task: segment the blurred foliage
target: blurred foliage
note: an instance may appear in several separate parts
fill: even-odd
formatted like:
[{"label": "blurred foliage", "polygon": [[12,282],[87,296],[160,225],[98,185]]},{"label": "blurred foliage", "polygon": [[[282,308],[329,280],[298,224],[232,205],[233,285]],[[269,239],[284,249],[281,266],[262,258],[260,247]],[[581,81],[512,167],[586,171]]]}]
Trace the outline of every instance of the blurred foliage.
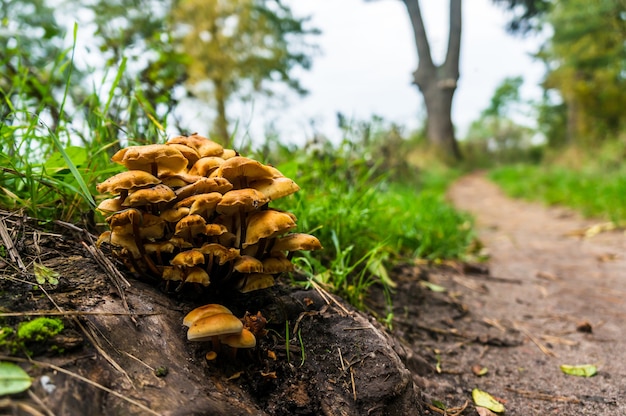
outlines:
[{"label": "blurred foliage", "polygon": [[[626,18],[624,0],[601,0],[595,1],[571,0],[556,2],[553,9],[547,16],[547,21],[552,28],[553,34],[538,55],[546,64],[548,71],[544,86],[549,91],[556,91],[561,97],[563,104],[556,100],[546,102],[542,108],[544,114],[539,119],[548,125],[543,130],[552,134],[548,137],[551,144],[574,143],[584,146],[591,147],[606,139],[614,137],[625,127],[626,117],[626,95],[624,91],[626,87]],[[554,117],[551,112],[558,112],[560,116]],[[563,111],[566,120],[563,124]]]},{"label": "blurred foliage", "polygon": [[263,0],[231,0],[226,2],[217,0],[181,0],[173,8],[173,21],[176,37],[188,58],[186,68],[189,90],[198,97],[209,97],[215,104],[217,114],[214,125],[215,137],[228,148],[231,144],[229,122],[225,108],[235,95],[244,96],[261,93],[267,95],[273,95],[267,84],[281,82],[302,95],[306,92],[297,79],[291,76],[291,69],[298,67],[310,69],[313,50],[304,40],[304,36],[319,33],[314,29],[308,29],[305,25],[307,19],[296,18],[288,7],[279,1]]},{"label": "blurred foliage", "polygon": [[478,167],[485,168],[503,164],[523,161],[532,162],[537,162],[541,159],[543,150],[542,145],[533,142],[536,136],[534,129],[523,125],[511,119],[514,115],[523,112],[522,107],[528,107],[528,104],[522,101],[519,90],[523,83],[522,77],[512,77],[504,79],[496,89],[487,108],[481,112],[480,117],[472,123],[462,144],[463,151],[466,156],[466,163],[471,167]]}]

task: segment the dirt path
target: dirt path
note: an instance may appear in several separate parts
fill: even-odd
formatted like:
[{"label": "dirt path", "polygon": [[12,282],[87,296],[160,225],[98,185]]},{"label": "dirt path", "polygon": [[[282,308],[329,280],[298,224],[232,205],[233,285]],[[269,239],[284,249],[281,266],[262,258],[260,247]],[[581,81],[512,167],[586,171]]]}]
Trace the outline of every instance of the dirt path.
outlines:
[{"label": "dirt path", "polygon": [[[574,237],[570,233],[597,224],[561,208],[547,208],[540,205],[509,199],[493,184],[478,173],[463,178],[450,189],[449,197],[457,207],[475,215],[479,236],[490,254],[490,276],[512,280],[511,284],[492,279],[485,284],[485,290],[473,290],[464,295],[463,300],[475,316],[480,316],[483,322],[504,334],[517,332],[522,344],[509,348],[486,348],[477,356],[471,356],[477,351],[466,348],[457,359],[475,362],[490,369],[486,377],[463,380],[506,400],[508,415],[562,414],[571,415],[626,415],[626,234],[622,231],[605,232],[590,238]],[[590,378],[567,376],[558,369],[561,364],[596,364],[599,374]]]}]

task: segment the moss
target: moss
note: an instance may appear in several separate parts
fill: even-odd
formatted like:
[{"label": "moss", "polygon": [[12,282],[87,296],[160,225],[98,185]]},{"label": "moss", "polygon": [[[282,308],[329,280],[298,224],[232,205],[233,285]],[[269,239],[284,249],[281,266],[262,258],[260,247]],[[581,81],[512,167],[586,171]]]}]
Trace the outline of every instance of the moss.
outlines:
[{"label": "moss", "polygon": [[0,328],[0,347],[4,347],[10,343],[9,339],[11,338],[14,333],[14,330],[10,327],[4,327]]},{"label": "moss", "polygon": [[18,340],[26,342],[31,341],[44,341],[56,335],[62,331],[64,326],[60,319],[55,318],[40,317],[30,321],[20,323],[18,327],[17,334]]}]

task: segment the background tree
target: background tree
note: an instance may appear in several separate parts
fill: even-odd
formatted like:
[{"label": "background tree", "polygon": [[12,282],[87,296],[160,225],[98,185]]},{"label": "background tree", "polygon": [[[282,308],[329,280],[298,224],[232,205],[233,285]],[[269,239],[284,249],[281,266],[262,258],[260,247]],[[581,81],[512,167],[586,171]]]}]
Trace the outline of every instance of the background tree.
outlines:
[{"label": "background tree", "polygon": [[254,94],[272,95],[269,84],[276,82],[285,84],[300,95],[306,92],[291,74],[291,70],[296,67],[309,68],[311,64],[310,50],[304,42],[304,36],[317,31],[305,28],[305,19],[294,17],[289,8],[277,0],[182,0],[176,7],[173,14],[178,33],[182,34],[181,38],[182,48],[189,59],[187,67],[188,85],[193,94],[202,98],[211,98],[217,108],[213,131],[225,146],[230,146],[231,134],[226,107],[235,96],[248,97]]},{"label": "background tree", "polygon": [[430,46],[424,25],[419,0],[403,0],[408,12],[412,26],[419,61],[417,70],[413,74],[413,82],[419,89],[423,96],[427,114],[427,120],[426,133],[429,141],[437,146],[445,158],[460,161],[461,157],[451,117],[452,101],[459,77],[459,65],[462,19],[461,0],[450,0],[449,25],[448,45],[445,60],[441,65],[436,65],[432,58]]},{"label": "background tree", "polygon": [[[460,75],[459,70],[459,65],[462,25],[462,0],[450,0],[448,42],[446,56],[442,64],[436,65],[432,58],[430,46],[424,25],[419,0],[402,0],[407,9],[413,30],[419,63],[417,69],[413,74],[413,82],[419,89],[423,96],[427,114],[427,120],[426,133],[429,141],[438,147],[445,158],[449,160],[458,161],[462,156],[455,135],[454,127],[451,116],[452,102]],[[545,11],[550,2],[549,0],[492,0],[496,3],[506,7],[514,13],[508,28],[517,31],[526,31],[535,25],[536,17]]]},{"label": "background tree", "polygon": [[[626,96],[624,92],[626,88],[626,18],[624,12],[626,4],[623,0],[611,0],[593,1],[571,0],[567,2],[557,2],[554,8],[547,17],[547,21],[553,29],[553,35],[544,46],[539,54],[546,64],[548,71],[543,88],[559,93],[565,107],[566,121],[565,142],[587,146],[596,144],[608,138],[615,137],[626,125]],[[546,111],[554,110],[547,106]]]}]

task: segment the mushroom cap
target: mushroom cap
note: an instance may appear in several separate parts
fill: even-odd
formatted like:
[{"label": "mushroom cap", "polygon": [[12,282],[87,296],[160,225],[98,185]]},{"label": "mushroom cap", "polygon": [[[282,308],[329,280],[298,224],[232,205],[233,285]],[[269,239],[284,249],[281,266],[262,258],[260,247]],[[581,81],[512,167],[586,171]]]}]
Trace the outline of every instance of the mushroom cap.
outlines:
[{"label": "mushroom cap", "polygon": [[272,171],[268,169],[265,165],[255,160],[240,156],[236,156],[224,161],[217,170],[212,173],[210,177],[222,177],[234,184],[237,182],[241,183],[241,179],[245,177],[247,183],[262,179],[271,179],[274,175]]},{"label": "mushroom cap", "polygon": [[190,211],[190,209],[186,207],[181,207],[176,209],[172,208],[161,212],[160,216],[165,222],[175,223],[179,221],[184,217],[188,215]]},{"label": "mushroom cap", "polygon": [[127,208],[123,210],[109,216],[105,219],[111,228],[120,227],[130,224],[137,224],[137,227],[143,223],[143,216],[142,212],[135,208]]},{"label": "mushroom cap", "polygon": [[99,204],[96,209],[102,213],[107,214],[115,213],[124,209],[122,205],[122,199],[118,197],[110,198],[102,200]]},{"label": "mushroom cap", "polygon": [[241,273],[259,273],[264,271],[263,267],[263,263],[259,260],[251,256],[245,255],[238,257],[234,264],[233,269]]},{"label": "mushroom cap", "polygon": [[204,264],[205,261],[204,254],[199,251],[195,249],[190,250],[178,253],[169,263],[176,266],[181,266],[192,267],[198,264]]},{"label": "mushroom cap", "polygon": [[129,209],[110,216],[106,219],[112,231],[121,234],[127,234],[132,235],[135,231],[135,227],[137,228],[140,238],[160,238],[164,236],[165,223],[160,217],[147,213],[142,213],[135,209]]},{"label": "mushroom cap", "polygon": [[251,188],[243,188],[245,189],[231,190],[225,193],[216,208],[217,212],[228,215],[233,215],[240,212],[249,212],[257,209],[266,204],[269,200],[263,193]]},{"label": "mushroom cap", "polygon": [[233,334],[225,335],[220,336],[220,342],[233,348],[254,348],[256,345],[256,338],[250,330],[243,328],[241,332],[237,334]]},{"label": "mushroom cap", "polygon": [[141,170],[131,170],[119,173],[107,179],[103,182],[96,186],[97,191],[101,193],[108,193],[116,195],[125,190],[127,191],[136,188],[149,186],[159,184],[161,180],[149,173]]},{"label": "mushroom cap", "polygon": [[214,156],[209,156],[201,158],[194,163],[189,170],[189,173],[195,175],[207,177],[223,163],[224,163],[224,159],[220,157]]},{"label": "mushroom cap", "polygon": [[163,184],[158,184],[150,188],[140,189],[130,193],[123,203],[122,205],[135,207],[161,203],[162,202],[169,202],[175,199],[176,195],[172,189]]},{"label": "mushroom cap", "polygon": [[219,259],[218,264],[222,265],[229,261],[233,260],[239,257],[239,250],[235,248],[229,248],[217,243],[206,243],[198,250],[206,255],[212,255]]},{"label": "mushroom cap", "polygon": [[278,255],[274,256],[263,259],[262,263],[263,269],[263,273],[271,274],[275,274],[285,272],[290,272],[294,270],[294,266],[290,260],[283,254]]},{"label": "mushroom cap", "polygon": [[243,328],[243,323],[235,316],[229,313],[219,313],[214,315],[204,317],[199,319],[192,323],[187,333],[188,340],[193,341],[209,341],[215,336],[237,333],[241,332]]},{"label": "mushroom cap", "polygon": [[162,273],[161,278],[165,280],[174,281],[182,281],[183,279],[183,273],[180,267],[170,266],[163,266],[162,269]]},{"label": "mushroom cap", "polygon": [[175,236],[179,236],[187,240],[190,240],[197,235],[205,232],[206,228],[206,223],[205,219],[201,216],[196,214],[191,214],[184,217],[176,224],[175,229]]},{"label": "mushroom cap", "polygon": [[197,214],[202,216],[206,219],[214,212],[217,205],[222,199],[222,194],[218,192],[210,192],[208,193],[198,194],[190,196],[181,200],[174,205],[174,209],[182,207],[189,207],[189,214]]},{"label": "mushroom cap", "polygon": [[239,156],[239,153],[233,149],[224,149],[222,154],[221,157],[222,159],[226,160],[236,156]]},{"label": "mushroom cap", "polygon": [[111,160],[125,166],[130,170],[139,170],[147,172],[154,173],[153,166],[156,165],[158,176],[172,174],[182,171],[186,168],[188,161],[182,153],[176,148],[162,144],[150,144],[152,145],[132,146],[122,149],[115,154]]},{"label": "mushroom cap", "polygon": [[176,136],[167,140],[166,144],[183,144],[196,150],[201,157],[214,156],[220,156],[223,152],[223,147],[217,143],[207,138],[195,133],[189,136]]},{"label": "mushroom cap", "polygon": [[204,234],[208,236],[219,236],[228,232],[227,226],[220,224],[210,223],[212,224],[207,224]]},{"label": "mushroom cap", "polygon": [[110,235],[110,239],[109,241],[111,245],[123,248],[127,253],[131,255],[133,259],[138,259],[142,257],[141,253],[138,247],[134,237],[132,234],[125,234],[119,233],[112,231]]},{"label": "mushroom cap", "polygon": [[200,156],[196,149],[183,144],[175,143],[169,143],[167,145],[181,152],[188,162],[187,166],[188,168],[199,160]]},{"label": "mushroom cap", "polygon": [[233,186],[227,179],[221,178],[205,178],[203,177],[195,182],[178,189],[175,192],[179,200],[186,198],[192,195],[213,192],[218,192],[223,194],[233,188]]},{"label": "mushroom cap", "polygon": [[208,273],[200,267],[192,267],[186,270],[185,283],[197,283],[201,284],[206,287],[210,285],[210,279]]},{"label": "mushroom cap", "polygon": [[323,248],[319,240],[314,236],[302,233],[292,233],[276,239],[272,248],[270,249],[272,254],[279,252],[290,252],[302,250],[310,251],[315,250],[319,250]]},{"label": "mushroom cap", "polygon": [[214,315],[218,313],[227,313],[232,315],[231,310],[224,306],[219,304],[207,304],[196,308],[191,311],[184,317],[183,321],[183,325],[189,327],[196,321],[204,317]]},{"label": "mushroom cap", "polygon": [[274,286],[275,280],[273,276],[269,274],[261,273],[253,273],[249,274],[246,274],[242,280],[239,289],[240,293],[246,293],[267,288]]},{"label": "mushroom cap", "polygon": [[261,192],[270,200],[275,200],[292,194],[300,190],[300,187],[291,179],[284,177],[277,177],[277,178],[257,180],[252,183],[249,186]]},{"label": "mushroom cap", "polygon": [[172,175],[160,176],[162,183],[174,189],[180,188],[196,182],[196,181],[200,180],[201,176],[194,175],[184,172],[179,172]]},{"label": "mushroom cap", "polygon": [[173,253],[176,247],[169,241],[162,241],[158,242],[148,242],[144,244],[144,248],[146,252],[150,254],[155,253]]},{"label": "mushroom cap", "polygon": [[246,240],[242,246],[245,247],[256,243],[263,238],[272,238],[284,233],[296,227],[296,223],[292,214],[285,212],[272,209],[256,212],[249,216],[246,234]]}]

